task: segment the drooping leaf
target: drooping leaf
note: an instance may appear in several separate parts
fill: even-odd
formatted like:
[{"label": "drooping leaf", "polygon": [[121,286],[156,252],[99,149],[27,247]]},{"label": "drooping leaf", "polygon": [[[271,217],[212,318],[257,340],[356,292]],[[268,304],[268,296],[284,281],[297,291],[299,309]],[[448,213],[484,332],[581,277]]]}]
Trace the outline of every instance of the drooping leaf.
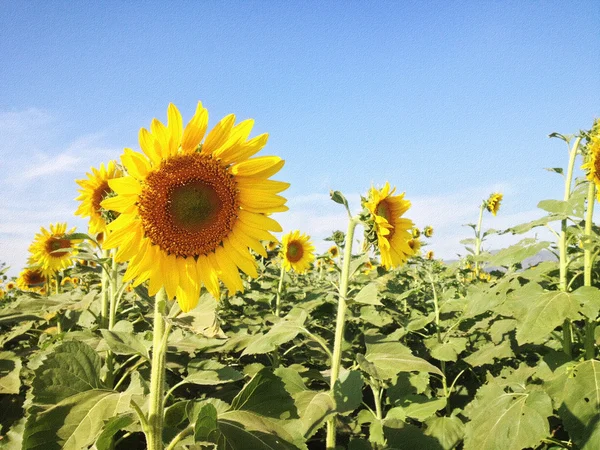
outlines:
[{"label": "drooping leaf", "polygon": [[465,431],[465,426],[459,417],[454,416],[439,416],[431,417],[425,421],[426,428],[424,432],[425,435],[436,438],[444,450],[453,450],[462,441]]},{"label": "drooping leaf", "polygon": [[492,342],[485,343],[480,349],[463,358],[465,362],[474,367],[479,367],[486,364],[494,364],[496,360],[507,358],[514,357],[509,340],[504,340],[498,346]]},{"label": "drooping leaf", "polygon": [[403,416],[412,418],[422,422],[426,419],[434,415],[438,411],[446,406],[446,398],[429,398],[423,395],[407,395],[402,398],[400,404],[395,408],[401,408]]},{"label": "drooping leaf", "polygon": [[431,358],[432,357],[440,361],[457,361],[458,355],[466,349],[467,339],[462,337],[450,337],[445,341],[440,343],[435,337],[425,341],[425,345],[430,349]]},{"label": "drooping leaf", "polygon": [[18,394],[21,386],[20,376],[21,366],[22,368],[21,360],[12,352],[1,351],[0,354],[0,394]]},{"label": "drooping leaf", "polygon": [[112,352],[119,355],[140,355],[149,360],[149,349],[151,345],[151,341],[146,341],[140,336],[132,332],[110,331],[106,329],[101,329],[102,335]]},{"label": "drooping leaf", "polygon": [[194,440],[197,442],[202,442],[204,441],[213,442],[213,440],[219,433],[218,420],[217,422],[218,412],[214,405],[209,403],[204,405],[199,412],[194,427]]},{"label": "drooping leaf", "polygon": [[293,339],[303,331],[303,324],[307,316],[306,310],[298,309],[299,313],[303,316],[304,320],[288,320],[284,319],[275,324],[268,332],[262,335],[252,337],[252,340],[243,352],[241,356],[248,355],[270,353],[283,344]]},{"label": "drooping leaf", "polygon": [[95,442],[95,450],[113,450],[114,437],[119,432],[135,422],[136,418],[133,413],[128,414],[122,414],[111,418],[106,421],[100,434]]},{"label": "drooping leaf", "polygon": [[69,341],[62,344],[49,354],[40,367],[35,370],[35,376],[32,383],[34,403],[41,404],[53,405],[70,396],[90,390],[103,388],[100,378],[101,360],[97,353],[88,345],[78,341]]},{"label": "drooping leaf", "polygon": [[363,304],[376,305],[382,305],[378,297],[378,291],[376,283],[370,283],[365,286],[358,292],[354,298],[355,302]]},{"label": "drooping leaf", "polygon": [[64,399],[50,408],[38,414],[32,414],[27,421],[23,441],[23,450],[79,450],[86,448],[94,442],[100,434],[107,420],[129,410],[130,395],[112,391],[96,389],[78,393]]},{"label": "drooping leaf", "polygon": [[364,382],[359,371],[355,371],[341,370],[339,377],[334,386],[334,396],[337,412],[342,413],[353,411],[361,405],[363,397],[362,394],[362,390]]},{"label": "drooping leaf", "polygon": [[535,256],[543,249],[547,248],[550,244],[550,242],[536,242],[536,239],[528,238],[522,240],[518,243],[507,248],[501,250],[490,257],[489,262],[490,266],[510,266],[518,263],[522,263],[525,259]]},{"label": "drooping leaf", "polygon": [[195,371],[184,378],[183,382],[188,383],[202,385],[215,385],[238,381],[243,379],[244,375],[231,367],[226,366],[216,361],[209,360],[205,360],[195,366]]}]

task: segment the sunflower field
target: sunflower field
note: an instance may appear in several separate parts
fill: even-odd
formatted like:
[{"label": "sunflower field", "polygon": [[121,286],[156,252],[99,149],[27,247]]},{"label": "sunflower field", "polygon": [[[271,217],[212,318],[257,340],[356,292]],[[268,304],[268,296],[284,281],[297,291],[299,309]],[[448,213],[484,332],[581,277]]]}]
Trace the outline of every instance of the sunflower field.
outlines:
[{"label": "sunflower field", "polygon": [[[360,211],[352,211],[342,192],[331,192],[331,199],[349,214],[347,231],[333,230],[326,253],[317,254],[312,238],[301,230],[282,230],[277,215],[286,211],[286,182],[274,179],[285,161],[263,154],[268,135],[250,136],[254,121],[227,116],[208,129],[208,112],[199,102],[194,116],[185,125],[177,107],[168,105],[166,125],[156,119],[139,133],[139,150],[126,148],[117,160],[103,163],[78,179],[80,207],[74,213],[89,219],[89,230],[75,230],[64,223],[44,224],[31,243],[28,264],[14,280],[0,266],[0,448],[14,450],[113,450],[422,449],[441,450],[600,449],[600,326],[600,230],[594,223],[594,205],[600,198],[600,124],[571,136],[554,133],[552,137],[563,140],[570,151],[566,168],[553,168],[564,183],[564,198],[539,201],[542,218],[500,231],[485,227],[486,217],[502,213],[502,192],[473,204],[473,238],[463,241],[466,256],[454,262],[440,261],[427,241],[436,231],[410,220],[410,201],[388,182],[365,189]],[[492,234],[523,235],[517,244],[492,252],[484,241]],[[549,241],[530,237],[538,228],[548,231]],[[582,167],[587,177],[574,178],[574,168]]]}]

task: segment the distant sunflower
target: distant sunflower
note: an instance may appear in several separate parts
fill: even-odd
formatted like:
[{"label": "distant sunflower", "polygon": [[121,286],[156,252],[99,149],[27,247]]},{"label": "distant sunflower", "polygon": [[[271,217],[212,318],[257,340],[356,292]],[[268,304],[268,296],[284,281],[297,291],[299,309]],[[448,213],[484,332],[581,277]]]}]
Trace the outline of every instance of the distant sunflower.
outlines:
[{"label": "distant sunflower", "polygon": [[419,228],[416,227],[412,229],[412,236],[414,239],[418,239],[420,237],[421,233],[421,230],[420,232]]},{"label": "distant sunflower", "polygon": [[6,289],[8,290],[12,290],[16,288],[16,283],[12,281],[9,281],[6,285]]},{"label": "distant sunflower", "polygon": [[101,233],[106,231],[106,218],[102,213],[100,203],[106,198],[110,196],[113,192],[108,183],[108,180],[118,178],[123,176],[122,170],[118,168],[115,161],[110,161],[106,166],[102,163],[99,170],[95,168],[91,168],[91,173],[86,173],[87,179],[75,180],[82,187],[77,191],[81,194],[75,199],[81,202],[74,214],[83,217],[89,217],[89,231],[93,234]]},{"label": "distant sunflower", "polygon": [[288,233],[282,237],[282,248],[281,253],[284,267],[286,271],[293,270],[298,273],[304,273],[309,269],[310,265],[315,259],[315,255],[314,254],[315,248],[310,240],[310,236],[301,233],[297,230]]},{"label": "distant sunflower", "polygon": [[273,251],[277,249],[278,245],[278,243],[274,241],[272,241],[267,244],[267,250],[269,251]]},{"label": "distant sunflower", "polygon": [[420,251],[421,247],[421,241],[418,239],[410,239],[408,242],[409,247],[412,249],[413,253],[413,254],[417,254]]},{"label": "distant sunflower", "polygon": [[434,230],[432,226],[426,226],[423,231],[424,236],[428,238],[432,237]]},{"label": "distant sunflower", "polygon": [[327,252],[331,258],[336,258],[338,255],[339,257],[339,248],[336,246],[338,245],[334,245],[330,247]]},{"label": "distant sunflower", "polygon": [[434,252],[431,250],[426,253],[426,259],[431,260],[435,259],[434,258]]},{"label": "distant sunflower", "polygon": [[363,272],[364,274],[368,274],[375,269],[375,267],[372,263],[371,261],[368,261],[364,263],[363,268]]},{"label": "distant sunflower", "polygon": [[47,280],[47,278],[40,269],[36,268],[26,268],[20,272],[16,282],[19,289],[26,291],[38,291],[44,287]]},{"label": "distant sunflower", "polygon": [[68,268],[72,263],[73,257],[77,252],[75,245],[77,242],[66,237],[67,234],[74,233],[75,228],[70,229],[67,233],[67,227],[66,223],[50,224],[50,231],[42,227],[40,233],[36,234],[33,242],[29,248],[31,255],[29,259],[29,264],[40,268],[44,275],[49,276],[60,270]]},{"label": "distant sunflower", "polygon": [[277,241],[270,231],[281,231],[280,225],[268,215],[286,210],[286,199],[277,194],[288,188],[290,184],[268,179],[283,167],[284,161],[276,156],[251,157],[262,149],[267,141],[267,133],[248,139],[254,121],[248,119],[234,126],[235,116],[230,115],[221,120],[200,144],[207,130],[208,112],[199,102],[195,114],[184,130],[181,115],[173,104],[168,107],[168,122],[166,126],[156,119],[152,121],[150,131],[142,128],[138,135],[143,154],[126,148],[120,160],[129,175],[107,181],[117,195],[100,202],[103,208],[120,213],[107,227],[111,231],[104,241],[104,248],[118,248],[115,257],[118,262],[130,261],[123,281],[134,280],[134,287],[149,279],[149,294],[154,295],[164,286],[169,299],[176,297],[182,310],[186,313],[198,303],[201,284],[218,300],[220,278],[231,293],[244,289],[238,269],[253,277],[257,277],[256,261],[249,248],[266,258],[266,251],[261,241]]},{"label": "distant sunflower", "polygon": [[589,141],[587,144],[587,154],[586,163],[581,168],[586,171],[587,178],[596,185],[596,193],[598,201],[600,201],[600,120],[597,120],[591,133]]},{"label": "distant sunflower", "polygon": [[501,202],[503,198],[503,194],[499,193],[492,193],[486,203],[486,207],[489,212],[491,212],[495,217],[500,207],[500,202]]},{"label": "distant sunflower", "polygon": [[401,216],[410,208],[411,202],[404,199],[404,194],[393,196],[395,188],[390,191],[390,185],[387,181],[385,185],[381,190],[374,188],[370,189],[368,198],[364,204],[370,213],[373,221],[373,228],[376,234],[378,247],[381,255],[381,263],[386,269],[399,266],[405,263],[408,257],[415,253],[408,243],[412,237],[413,222]]},{"label": "distant sunflower", "polygon": [[74,284],[72,279],[69,277],[65,277],[61,280],[60,285],[63,286],[64,286],[68,284]]}]

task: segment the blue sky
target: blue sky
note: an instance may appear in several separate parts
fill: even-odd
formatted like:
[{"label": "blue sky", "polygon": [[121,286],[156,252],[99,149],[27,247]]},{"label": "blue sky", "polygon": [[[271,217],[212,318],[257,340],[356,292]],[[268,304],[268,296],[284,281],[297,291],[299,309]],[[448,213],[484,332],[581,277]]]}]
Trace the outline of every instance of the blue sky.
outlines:
[{"label": "blue sky", "polygon": [[[227,113],[256,120],[255,133],[269,132],[271,138],[263,153],[283,156],[287,164],[277,177],[293,184],[286,193],[291,211],[278,216],[285,228],[299,228],[312,234],[319,248],[331,230],[345,227],[343,211],[327,199],[330,188],[346,192],[357,209],[359,194],[388,180],[414,203],[408,214],[420,227],[431,223],[437,230],[431,248],[447,259],[461,251],[460,239],[470,234],[461,224],[476,221],[480,200],[496,189],[506,193],[500,215],[487,217],[485,225],[500,229],[537,217],[536,204],[541,199],[562,197],[561,178],[542,169],[566,165],[567,153],[563,142],[546,138],[553,130],[567,134],[591,127],[593,119],[600,116],[600,5],[597,1],[320,2],[33,2],[5,1],[0,6],[0,259],[18,271],[25,262],[27,246],[40,226],[64,220],[85,230],[86,222],[73,216],[77,186],[74,181],[92,167],[119,156],[123,147],[137,148],[138,129],[148,126],[154,116],[164,121],[168,102],[175,103],[189,120],[199,99],[209,109],[212,125]],[[489,245],[505,245],[501,239]]]}]

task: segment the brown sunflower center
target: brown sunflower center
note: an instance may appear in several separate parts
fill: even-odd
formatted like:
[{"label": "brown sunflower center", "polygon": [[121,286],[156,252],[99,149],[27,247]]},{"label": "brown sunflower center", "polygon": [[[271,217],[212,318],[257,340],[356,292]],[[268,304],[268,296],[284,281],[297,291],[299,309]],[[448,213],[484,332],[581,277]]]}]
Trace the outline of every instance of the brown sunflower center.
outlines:
[{"label": "brown sunflower center", "polygon": [[388,221],[390,221],[391,217],[391,208],[387,201],[383,200],[377,205],[376,212],[377,215],[382,217]]},{"label": "brown sunflower center", "polygon": [[28,286],[32,287],[42,285],[45,283],[46,279],[44,275],[39,271],[27,271],[24,276],[24,280],[27,285]]},{"label": "brown sunflower center", "polygon": [[59,251],[59,250],[71,247],[71,241],[68,239],[59,238],[55,237],[52,237],[47,240],[46,245],[46,251],[51,257],[60,258],[65,256],[69,253],[64,251]]},{"label": "brown sunflower center", "polygon": [[100,211],[101,209],[100,203],[111,195],[113,191],[109,186],[108,182],[109,181],[105,180],[94,190],[92,198],[92,204],[94,211]]},{"label": "brown sunflower center", "polygon": [[286,257],[290,262],[295,263],[301,260],[304,253],[304,249],[302,243],[297,241],[293,241],[288,244],[288,247],[286,253]]},{"label": "brown sunflower center", "polygon": [[235,181],[228,171],[216,159],[198,153],[171,157],[163,163],[157,171],[150,173],[146,179],[138,203],[139,211],[146,236],[165,252],[183,257],[193,257],[213,251],[232,230],[236,220],[239,204]]}]

